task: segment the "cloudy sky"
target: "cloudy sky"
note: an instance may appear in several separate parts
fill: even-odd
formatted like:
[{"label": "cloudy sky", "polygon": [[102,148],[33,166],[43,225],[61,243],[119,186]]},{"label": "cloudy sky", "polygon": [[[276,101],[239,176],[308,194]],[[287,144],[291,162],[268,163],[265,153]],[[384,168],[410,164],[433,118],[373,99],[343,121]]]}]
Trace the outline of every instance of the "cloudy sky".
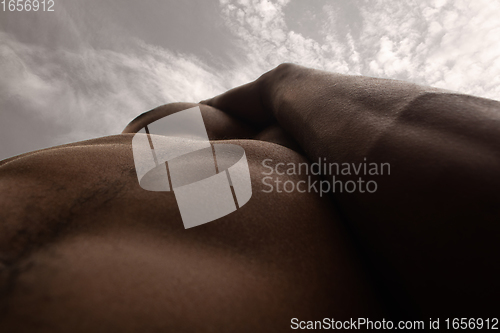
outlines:
[{"label": "cloudy sky", "polygon": [[500,0],[274,0],[146,0],[136,1],[114,0],[55,0],[54,12],[18,12],[0,11],[0,159],[37,149],[65,143],[119,133],[129,121],[139,114],[164,103],[179,101],[196,102],[257,78],[261,74],[283,62],[293,62],[311,67],[343,73],[400,79],[500,100]]}]

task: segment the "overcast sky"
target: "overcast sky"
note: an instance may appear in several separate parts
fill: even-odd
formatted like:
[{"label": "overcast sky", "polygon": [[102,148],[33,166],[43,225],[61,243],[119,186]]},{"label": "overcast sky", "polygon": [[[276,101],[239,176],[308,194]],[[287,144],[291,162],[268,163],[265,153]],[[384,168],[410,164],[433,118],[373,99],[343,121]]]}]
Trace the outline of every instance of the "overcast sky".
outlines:
[{"label": "overcast sky", "polygon": [[344,73],[400,79],[500,100],[500,0],[338,0],[334,1],[314,0],[194,0],[190,1],[168,0],[55,0],[54,12],[0,12],[0,159],[37,149],[75,141],[120,133],[124,126],[138,114],[165,103],[180,101],[197,102],[254,79],[282,62],[293,62],[311,67]]}]

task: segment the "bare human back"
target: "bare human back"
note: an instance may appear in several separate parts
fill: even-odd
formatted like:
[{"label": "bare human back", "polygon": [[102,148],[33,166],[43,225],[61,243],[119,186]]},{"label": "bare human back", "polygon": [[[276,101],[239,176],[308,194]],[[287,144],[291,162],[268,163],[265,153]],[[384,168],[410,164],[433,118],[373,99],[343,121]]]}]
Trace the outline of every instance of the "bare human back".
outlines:
[{"label": "bare human back", "polygon": [[[222,219],[185,231],[172,193],[146,192],[139,187],[133,164],[131,141],[134,133],[153,120],[195,105],[181,102],[160,107],[137,118],[119,135],[46,149],[3,161],[0,167],[0,186],[7,195],[1,198],[0,248],[2,261],[2,330],[33,331],[154,331],[288,331],[292,317],[320,319],[329,317],[422,318],[438,315],[490,316],[496,309],[491,303],[499,297],[498,274],[494,264],[499,248],[498,201],[499,131],[500,106],[497,102],[397,81],[340,75],[284,64],[247,84],[200,104],[210,141],[224,140],[242,145],[248,157],[254,195],[247,205]],[[378,178],[378,190],[373,193],[333,193],[321,197],[314,193],[266,191],[264,159],[285,164],[315,163],[319,159],[344,163],[390,163],[390,175]],[[287,174],[273,175],[283,181],[306,181],[305,175]],[[354,175],[345,175],[344,180],[355,179]]]}]

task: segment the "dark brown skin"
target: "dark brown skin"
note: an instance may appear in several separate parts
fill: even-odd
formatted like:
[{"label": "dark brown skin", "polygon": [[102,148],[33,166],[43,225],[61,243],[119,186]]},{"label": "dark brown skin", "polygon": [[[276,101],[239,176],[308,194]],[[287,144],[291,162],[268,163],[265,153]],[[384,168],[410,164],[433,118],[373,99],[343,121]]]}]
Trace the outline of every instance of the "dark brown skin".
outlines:
[{"label": "dark brown skin", "polygon": [[[372,317],[380,312],[371,288],[335,211],[326,198],[320,199],[315,194],[298,196],[285,193],[263,193],[261,160],[268,158],[278,161],[306,162],[302,156],[283,146],[259,140],[230,140],[245,149],[252,177],[253,193],[251,201],[234,213],[211,223],[185,230],[173,194],[144,191],[137,183],[131,148],[132,134],[123,134],[39,151],[5,161],[1,167],[0,187],[11,195],[1,197],[2,231],[0,235],[0,251],[8,268],[3,273],[8,289],[0,331],[33,332],[125,332],[129,331],[222,332],[289,331],[291,318],[350,317],[353,312]],[[211,140],[238,134],[249,138],[256,130],[209,106],[200,105]],[[160,107],[139,118],[126,128],[128,132],[140,129],[147,121],[194,106],[187,103],[177,103]],[[286,142],[286,136],[270,128],[261,134],[271,140]],[[19,277],[8,285],[12,272]]]},{"label": "dark brown skin", "polygon": [[[196,105],[181,102],[162,106],[134,120],[120,135],[91,140],[29,153],[0,162],[0,190],[7,194],[0,198],[0,253],[3,265],[0,332],[131,332],[135,331],[210,332],[290,331],[290,318],[305,320],[394,317],[421,318],[465,315],[484,318],[498,314],[499,274],[496,263],[500,252],[499,237],[500,103],[396,81],[338,75],[285,64],[249,83],[200,104],[210,139],[240,144],[245,150],[249,162],[253,192],[252,198],[243,208],[214,222],[185,230],[172,192],[148,192],[139,187],[133,164],[131,145],[132,133],[158,118]],[[391,175],[377,178],[378,192],[371,194],[336,194],[321,198],[315,193],[262,193],[262,160],[270,158],[277,162],[315,161],[324,156],[331,162],[359,163],[365,157],[370,161],[391,163]],[[281,180],[303,177],[283,175]]]},{"label": "dark brown skin", "polygon": [[368,161],[391,164],[391,175],[378,178],[378,190],[375,194],[336,193],[333,198],[372,270],[375,278],[389,299],[405,309],[404,313],[420,314],[424,318],[433,316],[480,317],[499,315],[500,271],[497,264],[500,245],[500,102],[397,81],[335,74],[288,64],[284,64],[255,81],[203,102],[257,124],[275,121],[296,140],[310,160],[317,161],[319,157],[338,162],[360,163],[365,157]]}]

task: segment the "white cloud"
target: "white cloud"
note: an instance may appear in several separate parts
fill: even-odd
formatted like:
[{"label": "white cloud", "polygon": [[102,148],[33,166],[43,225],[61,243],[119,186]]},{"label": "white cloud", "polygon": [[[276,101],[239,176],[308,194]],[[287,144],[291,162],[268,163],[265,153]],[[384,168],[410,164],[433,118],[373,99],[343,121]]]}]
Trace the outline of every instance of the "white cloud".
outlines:
[{"label": "white cloud", "polygon": [[199,60],[193,56],[177,54],[136,41],[136,52],[122,53],[110,50],[97,50],[89,48],[82,52],[49,49],[41,46],[27,45],[19,42],[5,33],[0,33],[0,71],[3,75],[0,85],[0,99],[16,99],[23,109],[40,116],[51,122],[73,127],[69,134],[55,139],[55,143],[61,143],[120,133],[124,126],[137,115],[149,109],[168,102],[185,101],[195,102],[230,88],[222,85],[223,80]]},{"label": "white cloud", "polygon": [[[399,2],[397,6],[391,1],[381,0],[371,7],[362,8],[365,27],[362,38],[369,43],[361,41],[361,48],[377,47],[378,51],[376,59],[366,58],[370,65],[365,74],[386,77],[394,77],[489,98],[500,99],[500,70],[497,63],[500,58],[500,22],[497,18],[500,14],[500,4],[495,1],[460,1],[448,2],[443,0],[433,1],[421,1],[417,3],[407,3]],[[378,22],[383,22],[383,27],[379,27]]]},{"label": "white cloud", "polygon": [[[294,62],[307,66],[336,72],[402,79],[500,100],[500,3],[496,1],[437,0],[407,1],[379,0],[360,2],[359,8],[349,3],[349,11],[341,5],[346,3],[316,3],[316,7],[308,7],[307,13],[298,13],[299,17],[307,18],[318,30],[315,38],[306,37],[299,29],[292,30],[287,26],[286,7],[295,4],[287,0],[220,0],[220,17],[236,38],[237,48],[227,50],[228,57],[234,62],[215,69],[193,55],[176,53],[123,35],[120,27],[99,26],[100,32],[98,39],[90,28],[92,24],[83,12],[76,20],[60,6],[59,23],[50,22],[50,31],[40,34],[47,43],[30,44],[19,40],[12,35],[0,32],[0,103],[15,100],[24,112],[71,129],[63,136],[56,136],[51,144],[56,144],[119,133],[130,120],[140,113],[164,103],[182,101],[199,101],[254,79],[283,62]],[[99,39],[99,48],[92,42]]]},{"label": "white cloud", "polygon": [[[304,37],[301,33],[290,30],[286,24],[283,9],[290,1],[251,0],[243,1],[238,0],[232,2],[220,1],[224,20],[227,25],[241,42],[240,47],[245,50],[245,58],[238,61],[241,67],[250,68],[253,78],[285,61],[301,63],[306,66],[345,72],[348,66],[346,61],[341,58],[332,58],[340,49],[333,38],[330,43],[326,45],[310,38]],[[240,84],[245,82],[237,82]]]},{"label": "white cloud", "polygon": [[464,0],[451,1],[443,0],[426,0],[418,2],[383,0],[365,2],[357,8],[362,17],[361,28],[355,35],[350,26],[344,27],[345,36],[338,33],[338,23],[346,13],[339,4],[326,4],[309,10],[325,14],[325,21],[320,23],[323,40],[316,40],[305,37],[298,31],[292,31],[287,26],[283,8],[289,1],[248,0],[240,1],[221,1],[221,6],[226,24],[242,42],[240,46],[244,50],[245,60],[240,59],[241,66],[249,66],[256,74],[272,68],[282,62],[294,62],[307,66],[349,74],[356,74],[401,79],[500,100],[500,12],[500,3],[496,1],[480,0],[472,2]]}]

